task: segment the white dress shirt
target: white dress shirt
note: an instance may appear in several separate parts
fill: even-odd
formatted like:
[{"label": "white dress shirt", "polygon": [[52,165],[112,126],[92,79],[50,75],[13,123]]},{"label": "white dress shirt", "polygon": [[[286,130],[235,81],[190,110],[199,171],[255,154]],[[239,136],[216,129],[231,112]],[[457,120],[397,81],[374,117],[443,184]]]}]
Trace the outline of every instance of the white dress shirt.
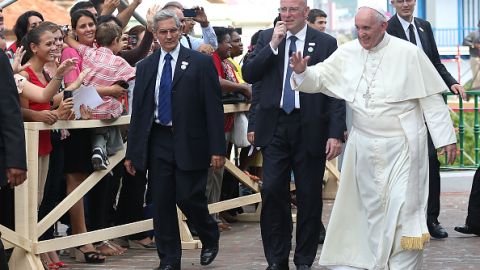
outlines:
[{"label": "white dress shirt", "polygon": [[[287,74],[287,70],[289,63],[289,52],[290,42],[291,42],[289,38],[293,35],[290,31],[287,31],[284,58],[284,65],[282,85],[282,93],[280,103],[280,108],[282,108],[283,102],[283,97],[285,81],[286,79],[288,80],[291,78],[285,78],[286,74]],[[299,52],[299,51],[303,53],[305,43],[307,27],[306,23],[305,26],[296,34],[295,35],[297,38],[295,45],[296,45],[296,51]],[[299,92],[295,90],[295,109],[299,109],[300,107],[300,103]],[[275,51],[272,47],[273,54],[278,55],[278,47]]]},{"label": "white dress shirt", "polygon": [[[397,16],[403,28],[406,35],[407,39],[409,39],[409,25],[412,24],[413,26],[416,41],[416,45],[423,50],[423,46],[422,45],[421,40],[418,33],[418,29],[415,24],[413,19],[411,23],[405,20],[397,14]],[[423,31],[422,29],[421,31]]]},{"label": "white dress shirt", "polygon": [[[156,78],[155,89],[155,105],[154,116],[155,122],[159,124],[160,123],[158,119],[158,104],[159,90],[160,84],[163,68],[165,62],[164,58],[167,53],[162,49],[161,48],[161,53],[158,65],[158,70]],[[180,48],[180,44],[178,44],[176,48],[172,51],[168,53],[172,56],[171,64],[172,68],[172,83],[173,81],[176,63],[178,59]],[[172,126],[173,122],[171,122],[166,126]]]}]

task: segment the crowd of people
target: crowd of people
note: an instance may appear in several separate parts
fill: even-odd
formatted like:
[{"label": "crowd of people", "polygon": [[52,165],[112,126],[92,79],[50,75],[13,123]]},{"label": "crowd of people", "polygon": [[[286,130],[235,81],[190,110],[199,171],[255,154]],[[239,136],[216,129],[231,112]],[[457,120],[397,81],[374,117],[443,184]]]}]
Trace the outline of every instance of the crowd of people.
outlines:
[{"label": "crowd of people", "polygon": [[[69,210],[69,215],[61,219],[72,235],[153,218],[154,231],[78,246],[69,251],[78,262],[103,263],[107,257],[121,255],[129,248],[156,249],[160,260],[159,269],[181,269],[181,243],[177,213],[177,206],[187,218],[190,231],[202,241],[200,263],[205,266],[213,262],[219,251],[220,231],[232,229],[229,225],[242,208],[211,215],[207,205],[239,196],[239,184],[224,167],[226,157],[233,147],[242,145],[239,167],[254,181],[261,181],[262,210],[260,224],[264,250],[269,270],[288,269],[293,227],[291,212],[293,202],[297,212],[294,263],[297,269],[310,269],[317,254],[318,244],[324,244],[319,263],[334,269],[420,269],[425,242],[431,237],[444,239],[448,234],[438,221],[440,205],[440,179],[437,149],[443,148],[452,163],[456,154],[456,139],[453,125],[440,93],[448,89],[465,99],[465,91],[441,63],[429,21],[413,17],[416,0],[391,0],[397,12],[389,20],[381,8],[371,4],[359,8],[355,21],[358,38],[339,47],[336,39],[326,33],[327,13],[309,8],[306,0],[281,0],[273,28],[258,31],[253,37],[247,53],[239,62],[234,59],[244,54],[241,28],[212,26],[203,7],[187,9],[177,0],[151,7],[146,14],[147,25],[126,26],[142,0],[134,0],[124,9],[114,0],[78,2],[70,8],[71,25],[63,26],[47,21],[38,11],[28,11],[19,16],[13,28],[16,39],[8,48],[3,31],[3,15],[0,11],[0,59],[2,84],[0,93],[1,141],[0,167],[7,173],[0,175],[0,223],[14,230],[13,187],[22,184],[26,177],[25,145],[22,121],[42,122],[51,125],[60,120],[116,119],[122,115],[132,115],[129,127],[40,131],[38,155],[38,218],[42,219],[66,196],[76,189],[93,171],[112,169],[104,178]],[[343,143],[347,143],[338,194],[327,231],[322,221],[322,191],[325,163],[341,154]],[[465,225],[454,228],[459,232],[480,235],[477,179],[472,190],[468,217]],[[75,110],[74,95],[92,88],[99,101],[95,106],[81,105]],[[46,270],[65,267],[56,250],[39,255]],[[223,113],[223,103],[251,102],[249,113]],[[109,165],[109,157],[123,149],[127,141],[125,160],[116,166]],[[478,33],[465,39],[469,47],[479,50]],[[53,226],[40,236],[40,240],[52,239],[57,235]],[[352,126],[346,127],[346,108],[353,112]],[[5,254],[0,251],[0,269],[7,269]],[[198,22],[202,31],[200,37],[194,35],[193,27]],[[294,199],[290,190],[292,175],[296,185]],[[237,132],[243,132],[244,144],[234,138]],[[344,222],[347,217],[356,220],[355,224]]]}]

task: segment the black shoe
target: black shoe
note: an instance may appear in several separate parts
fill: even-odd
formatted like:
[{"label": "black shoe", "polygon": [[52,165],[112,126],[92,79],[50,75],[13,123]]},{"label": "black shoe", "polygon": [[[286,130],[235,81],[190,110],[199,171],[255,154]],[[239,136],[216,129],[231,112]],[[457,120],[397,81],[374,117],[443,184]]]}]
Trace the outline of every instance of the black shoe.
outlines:
[{"label": "black shoe", "polygon": [[102,170],[106,170],[108,165],[109,165],[109,161],[108,158],[101,148],[98,147],[93,150],[92,158],[91,159],[92,165],[95,171]]},{"label": "black shoe", "polygon": [[167,265],[161,265],[158,267],[153,269],[156,270],[180,270],[180,267],[176,267],[176,266],[169,264],[165,264]]},{"label": "black shoe", "polygon": [[434,221],[436,222],[427,223],[427,225],[430,235],[434,238],[440,239],[449,237],[448,236],[448,234],[446,230],[442,227],[438,221]]},{"label": "black shoe", "polygon": [[201,265],[208,265],[213,262],[213,261],[216,257],[218,253],[219,249],[218,245],[209,248],[207,247],[202,248],[201,254],[200,257],[200,261]]},{"label": "black shoe", "polygon": [[326,235],[326,232],[325,228],[323,224],[321,224],[321,228],[319,236],[319,244],[324,244],[325,239]]},{"label": "black shoe", "polygon": [[299,270],[309,270],[312,268],[308,265],[296,265],[296,269]]},{"label": "black shoe", "polygon": [[462,226],[458,226],[454,228],[454,230],[460,233],[465,234],[474,234],[478,236],[480,236],[480,230],[475,230],[470,227],[466,224]]},{"label": "black shoe", "polygon": [[289,268],[288,263],[276,264],[278,263],[273,263],[273,264],[268,266],[266,269],[267,270],[289,270]]}]

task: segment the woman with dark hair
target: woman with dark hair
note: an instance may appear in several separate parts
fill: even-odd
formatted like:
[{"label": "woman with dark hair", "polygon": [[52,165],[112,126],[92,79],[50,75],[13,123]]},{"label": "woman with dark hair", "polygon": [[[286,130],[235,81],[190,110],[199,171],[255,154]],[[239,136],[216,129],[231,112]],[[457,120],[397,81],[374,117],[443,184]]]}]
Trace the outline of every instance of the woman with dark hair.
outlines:
[{"label": "woman with dark hair", "polygon": [[[24,61],[28,62],[28,66],[22,71],[19,74],[25,77],[27,81],[39,87],[44,91],[51,77],[45,72],[44,68],[46,64],[54,60],[54,52],[57,48],[54,41],[53,34],[48,24],[40,24],[39,26],[29,31],[22,41],[26,52]],[[24,95],[20,95],[23,116],[25,121],[43,122],[49,124],[55,123],[59,117],[59,112],[64,109],[55,110],[51,110],[49,101],[37,102],[29,99]],[[52,150],[51,137],[51,132],[47,130],[43,130],[39,132],[38,167],[38,207],[42,203],[47,176],[49,169],[50,154]],[[51,255],[47,253],[40,254],[45,267],[49,269],[58,269],[60,261],[56,253],[51,252]],[[66,106],[73,109],[73,102],[70,98],[70,100],[60,104],[61,107]],[[53,76],[53,80],[62,81],[63,73]]]},{"label": "woman with dark hair", "polygon": [[[68,138],[64,140],[64,149],[65,153],[64,160],[64,170],[66,181],[67,195],[77,188],[88,176],[93,171],[91,160],[91,135],[89,129],[72,129]],[[95,47],[95,37],[97,26],[97,21],[94,15],[90,11],[84,10],[78,10],[72,14],[71,19],[72,32],[77,41],[81,44],[90,47]],[[93,229],[100,229],[106,226],[100,218],[97,218],[97,213],[102,213],[106,203],[104,195],[105,193],[103,185],[108,185],[108,179],[104,179],[88,193],[89,202],[90,224]],[[72,230],[72,234],[86,233],[87,231],[83,199],[82,197],[69,211]],[[67,87],[76,80],[82,69],[82,58],[74,48],[68,47],[62,51],[61,60],[68,58],[74,58],[78,59],[76,67],[66,75],[64,81]],[[75,249],[77,261],[84,261],[88,263],[102,263],[106,258],[100,255],[92,244],[88,244]],[[125,89],[117,84],[105,87],[95,87],[100,96],[110,96],[119,97],[125,93]],[[111,242],[105,241],[96,248],[104,255],[119,255],[125,251],[119,247],[114,246]],[[96,191],[101,189],[104,193],[98,196],[100,192]]]},{"label": "woman with dark hair", "polygon": [[44,20],[43,16],[39,12],[30,10],[26,12],[19,16],[14,26],[13,30],[16,36],[16,41],[7,49],[7,53],[8,57],[12,60],[17,49],[21,44],[22,40],[28,32],[39,25]]}]

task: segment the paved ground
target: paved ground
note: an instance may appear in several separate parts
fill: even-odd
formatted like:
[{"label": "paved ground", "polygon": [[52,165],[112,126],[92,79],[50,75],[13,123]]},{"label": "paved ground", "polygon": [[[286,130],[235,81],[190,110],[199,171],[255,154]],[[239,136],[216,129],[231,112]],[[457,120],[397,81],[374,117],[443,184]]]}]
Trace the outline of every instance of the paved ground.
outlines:
[{"label": "paved ground", "polygon": [[[480,237],[473,237],[461,235],[453,230],[454,226],[463,224],[466,215],[472,172],[460,174],[447,174],[442,181],[442,208],[440,220],[451,236],[445,240],[432,240],[424,255],[424,264],[422,269],[429,270],[455,270],[480,269]],[[222,232],[221,239],[221,249],[218,257],[210,267],[202,267],[199,263],[199,250],[184,251],[182,263],[182,269],[188,270],[203,269],[217,269],[248,270],[265,269],[267,265],[264,259],[259,227],[259,223],[237,223],[232,225],[232,231]],[[158,259],[155,251],[128,250],[126,254],[116,257],[110,257],[105,264],[97,265],[78,264],[65,257],[61,257],[69,263],[69,269],[151,269],[158,266]],[[325,201],[324,213],[325,211],[324,221],[327,222],[334,201]],[[312,269],[326,269],[315,264]],[[317,253],[321,253],[321,245]],[[290,268],[295,269],[292,262]]]}]

